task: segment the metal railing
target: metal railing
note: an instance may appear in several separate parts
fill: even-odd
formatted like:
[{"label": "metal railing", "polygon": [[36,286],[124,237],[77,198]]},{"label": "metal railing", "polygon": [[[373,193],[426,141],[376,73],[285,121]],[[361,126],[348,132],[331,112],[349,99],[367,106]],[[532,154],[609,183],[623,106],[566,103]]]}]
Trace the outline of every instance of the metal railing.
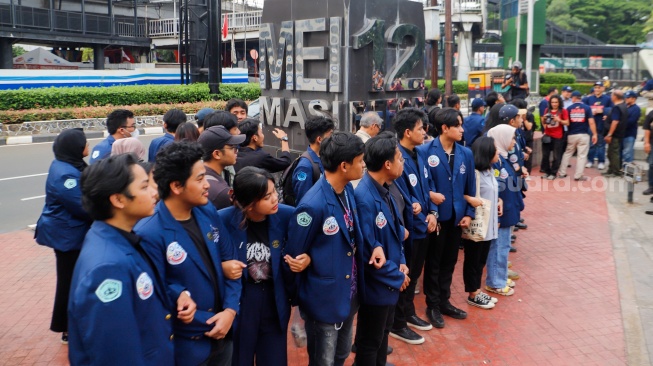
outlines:
[{"label": "metal railing", "polygon": [[170,19],[165,19],[149,20],[148,25],[148,36],[153,38],[176,37],[179,33],[179,23],[178,19],[174,18],[168,18]]},{"label": "metal railing", "polygon": [[227,15],[228,21],[228,29],[231,31],[235,31],[256,30],[256,31],[260,28],[262,15],[262,11],[250,11],[252,12],[230,13]]},{"label": "metal railing", "polygon": [[[481,0],[466,0],[462,1],[452,1],[452,11],[454,14],[459,13],[480,13],[483,5]],[[441,7],[441,12],[444,12],[444,7]]]}]

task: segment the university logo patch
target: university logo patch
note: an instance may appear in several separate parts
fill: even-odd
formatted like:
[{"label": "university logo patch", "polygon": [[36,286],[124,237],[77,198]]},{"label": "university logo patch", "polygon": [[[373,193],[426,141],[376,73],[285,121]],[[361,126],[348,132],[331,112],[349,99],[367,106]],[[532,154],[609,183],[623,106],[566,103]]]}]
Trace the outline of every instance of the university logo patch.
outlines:
[{"label": "university logo patch", "polygon": [[436,167],[439,165],[440,161],[440,160],[436,155],[432,155],[428,157],[428,163],[430,167]]},{"label": "university logo patch", "polygon": [[428,178],[428,171],[426,167],[424,167],[424,177],[427,178]]},{"label": "university logo patch", "polygon": [[461,175],[466,173],[466,166],[463,164],[465,163],[461,164],[460,169],[460,173]]},{"label": "university logo patch", "polygon": [[122,292],[122,282],[118,280],[110,279],[105,279],[98,287],[95,292],[96,296],[104,303],[112,302],[120,297]]},{"label": "university logo patch", "polygon": [[68,189],[71,189],[77,186],[77,181],[78,180],[70,178],[72,179],[67,179],[64,183],[64,187]]},{"label": "university logo patch", "polygon": [[136,287],[138,295],[142,300],[146,300],[152,296],[154,289],[152,280],[146,272],[143,272],[138,278],[136,283]]},{"label": "university logo patch", "polygon": [[307,177],[307,174],[304,172],[298,172],[297,177],[298,181],[305,181]]},{"label": "university logo patch", "polygon": [[415,187],[416,186],[418,181],[416,175],[414,174],[410,174],[409,177],[409,179],[411,186]]},{"label": "university logo patch", "polygon": [[502,179],[506,179],[509,175],[505,168],[502,168],[500,172],[500,178]]},{"label": "university logo patch", "polygon": [[92,156],[93,159],[99,158],[98,157],[100,153],[100,152],[96,150],[97,151],[93,151]]},{"label": "university logo patch", "polygon": [[323,231],[325,235],[333,235],[339,232],[339,227],[335,217],[331,216],[326,219],[323,225]]},{"label": "university logo patch", "polygon": [[309,226],[312,221],[312,217],[307,213],[305,212],[303,212],[297,215],[297,222],[299,226],[305,227]]},{"label": "university logo patch", "polygon": [[184,262],[187,257],[187,253],[179,243],[175,241],[168,245],[166,255],[168,263],[172,265],[178,265]]},{"label": "university logo patch", "polygon": [[381,229],[385,227],[387,224],[387,220],[383,212],[379,212],[376,218],[376,223],[377,227]]}]

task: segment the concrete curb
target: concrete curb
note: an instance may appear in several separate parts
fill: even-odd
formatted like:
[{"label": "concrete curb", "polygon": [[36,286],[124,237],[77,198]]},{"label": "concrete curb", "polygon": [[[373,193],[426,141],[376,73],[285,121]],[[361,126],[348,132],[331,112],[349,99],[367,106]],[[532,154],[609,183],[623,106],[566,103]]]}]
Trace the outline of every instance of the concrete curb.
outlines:
[{"label": "concrete curb", "polygon": [[[7,145],[21,145],[35,143],[40,143],[53,142],[58,135],[59,134],[44,134],[40,135],[30,135],[16,136],[0,137],[0,146]],[[163,127],[146,127],[139,129],[140,135],[155,135],[164,133]],[[107,137],[108,133],[105,131],[85,131],[86,139],[102,138]]]}]

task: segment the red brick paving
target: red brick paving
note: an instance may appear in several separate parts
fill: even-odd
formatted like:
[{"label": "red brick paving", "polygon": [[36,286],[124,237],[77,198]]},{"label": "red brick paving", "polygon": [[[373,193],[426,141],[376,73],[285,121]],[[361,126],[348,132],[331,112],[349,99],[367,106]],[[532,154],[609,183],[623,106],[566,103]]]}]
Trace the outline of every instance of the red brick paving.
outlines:
[{"label": "red brick paving", "polygon": [[[518,253],[511,254],[512,268],[520,273],[514,297],[500,297],[497,307],[488,311],[466,305],[462,276],[462,252],[454,277],[452,302],[468,312],[468,320],[456,320],[445,317],[446,328],[421,333],[427,339],[423,345],[410,346],[391,338],[390,343],[395,350],[387,361],[400,365],[627,365],[624,336],[604,192],[581,192],[574,181],[566,181],[566,191],[555,191],[553,187],[561,187],[562,181],[549,182],[533,176],[524,214],[529,229],[516,232]],[[0,236],[0,243],[5,259],[0,267],[3,290],[0,306],[4,310],[0,315],[0,365],[67,365],[67,347],[60,344],[58,335],[48,331],[55,284],[54,255],[51,250],[33,243],[31,232],[21,231]],[[307,365],[306,349],[296,349],[289,337],[289,365]],[[424,316],[424,295],[415,297],[419,315]]]}]

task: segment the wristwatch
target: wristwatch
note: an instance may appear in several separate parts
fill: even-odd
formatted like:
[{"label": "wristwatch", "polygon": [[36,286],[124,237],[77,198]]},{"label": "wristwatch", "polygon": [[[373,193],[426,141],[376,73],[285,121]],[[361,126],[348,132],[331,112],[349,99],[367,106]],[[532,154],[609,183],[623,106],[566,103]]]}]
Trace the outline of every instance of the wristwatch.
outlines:
[{"label": "wristwatch", "polygon": [[430,211],[429,214],[434,215],[434,216],[436,219],[436,221],[439,217],[439,216],[438,212],[434,211]]},{"label": "wristwatch", "polygon": [[281,139],[281,141],[288,141],[289,140],[287,136],[283,136]]}]

